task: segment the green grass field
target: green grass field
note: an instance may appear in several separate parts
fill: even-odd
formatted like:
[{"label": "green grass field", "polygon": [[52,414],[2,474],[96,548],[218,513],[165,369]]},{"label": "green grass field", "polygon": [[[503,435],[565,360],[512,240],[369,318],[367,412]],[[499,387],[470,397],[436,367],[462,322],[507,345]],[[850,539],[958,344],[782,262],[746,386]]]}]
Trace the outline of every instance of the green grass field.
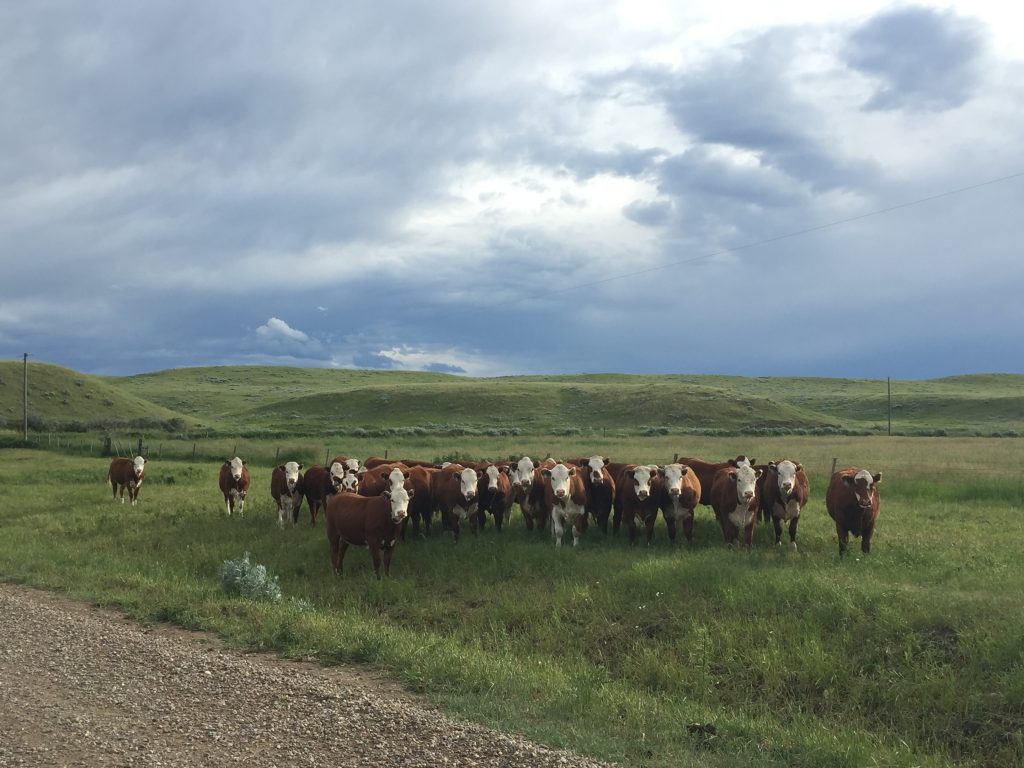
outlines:
[{"label": "green grass field", "polygon": [[[192,442],[169,442],[162,457],[151,457],[138,508],[112,503],[104,480],[108,459],[67,453],[5,448],[0,466],[0,577],[67,592],[140,618],[215,631],[243,648],[272,649],[297,658],[373,664],[452,713],[633,766],[1003,766],[1024,764],[1024,570],[1021,566],[1024,441],[1013,439],[842,437],[735,438],[665,435],[642,438],[521,435],[504,437],[353,439],[325,447],[323,439],[201,441],[194,466],[187,459]],[[276,456],[320,461],[324,450],[361,456],[384,451],[398,456],[606,453],[617,460],[665,461],[675,453],[720,457],[745,453],[764,459],[791,456],[805,463],[812,483],[812,502],[801,517],[799,554],[773,548],[767,528],[757,530],[752,552],[727,550],[709,509],[699,510],[693,550],[670,548],[661,523],[651,549],[588,530],[580,550],[554,549],[548,536],[527,533],[517,512],[501,536],[491,528],[456,545],[445,535],[398,545],[390,579],[375,581],[366,550],[350,550],[343,579],[331,575],[322,521],[280,531],[269,495],[269,467]],[[871,556],[839,559],[835,533],[821,500],[833,458],[883,472],[882,511]],[[274,605],[227,597],[218,589],[218,567],[245,552],[279,576],[286,600]],[[245,519],[227,519],[216,485],[217,458],[236,447],[253,467],[253,488]],[[40,465],[51,480],[44,489],[33,480]]]}]

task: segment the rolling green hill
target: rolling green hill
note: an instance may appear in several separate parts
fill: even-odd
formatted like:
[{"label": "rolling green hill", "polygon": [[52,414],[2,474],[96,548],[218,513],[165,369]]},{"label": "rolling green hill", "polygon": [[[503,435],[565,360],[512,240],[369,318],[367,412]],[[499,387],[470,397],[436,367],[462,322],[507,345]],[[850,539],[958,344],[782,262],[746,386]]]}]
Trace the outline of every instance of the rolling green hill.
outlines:
[{"label": "rolling green hill", "polygon": [[[885,432],[887,427],[886,381],[874,379],[597,374],[570,376],[532,376],[479,379],[436,373],[245,366],[176,369],[127,377],[93,377],[53,365],[30,363],[30,411],[53,430],[140,421],[181,432],[201,426],[208,434],[256,431],[290,434],[402,428],[449,434],[460,429],[501,430],[515,434],[605,430],[639,432],[740,432],[803,431],[814,433],[838,431]],[[920,381],[892,381],[893,429],[894,433],[1011,434],[1024,432],[1024,375],[984,374]],[[21,423],[21,363],[15,360],[0,362],[0,419],[14,426]]]}]

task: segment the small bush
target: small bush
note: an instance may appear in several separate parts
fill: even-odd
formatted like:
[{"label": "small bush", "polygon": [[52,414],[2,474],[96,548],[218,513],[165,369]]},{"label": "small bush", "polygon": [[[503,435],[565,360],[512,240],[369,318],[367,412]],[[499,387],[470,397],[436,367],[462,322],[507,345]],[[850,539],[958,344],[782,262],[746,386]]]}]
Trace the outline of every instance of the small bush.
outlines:
[{"label": "small bush", "polygon": [[281,599],[281,589],[278,582],[278,577],[270,575],[265,566],[250,563],[248,551],[241,559],[224,561],[220,569],[219,576],[222,590],[229,595],[245,597],[249,599],[276,602]]}]

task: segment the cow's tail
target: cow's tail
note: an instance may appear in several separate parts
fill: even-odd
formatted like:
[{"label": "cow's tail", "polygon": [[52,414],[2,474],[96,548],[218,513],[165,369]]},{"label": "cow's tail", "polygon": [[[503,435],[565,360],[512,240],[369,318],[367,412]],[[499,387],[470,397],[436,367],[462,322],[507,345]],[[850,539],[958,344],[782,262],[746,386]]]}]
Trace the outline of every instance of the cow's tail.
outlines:
[{"label": "cow's tail", "polygon": [[106,484],[111,487],[113,486],[112,479],[112,475],[110,470],[108,470],[108,473],[106,479]]}]

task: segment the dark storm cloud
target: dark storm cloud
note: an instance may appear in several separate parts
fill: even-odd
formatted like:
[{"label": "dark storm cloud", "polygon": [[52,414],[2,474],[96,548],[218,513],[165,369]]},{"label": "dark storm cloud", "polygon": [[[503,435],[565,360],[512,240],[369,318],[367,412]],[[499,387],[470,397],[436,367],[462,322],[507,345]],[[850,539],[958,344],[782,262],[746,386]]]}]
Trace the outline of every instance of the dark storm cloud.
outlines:
[{"label": "dark storm cloud", "polygon": [[431,363],[423,366],[423,371],[446,373],[461,374],[465,374],[466,370],[459,366],[442,363]]},{"label": "dark storm cloud", "polygon": [[881,13],[850,34],[843,53],[846,61],[850,66],[877,80],[878,88],[865,105],[867,110],[887,110],[902,109],[939,111],[960,107],[972,96],[978,86],[981,58],[985,51],[984,27],[976,20],[959,16],[953,12],[910,6]]}]

